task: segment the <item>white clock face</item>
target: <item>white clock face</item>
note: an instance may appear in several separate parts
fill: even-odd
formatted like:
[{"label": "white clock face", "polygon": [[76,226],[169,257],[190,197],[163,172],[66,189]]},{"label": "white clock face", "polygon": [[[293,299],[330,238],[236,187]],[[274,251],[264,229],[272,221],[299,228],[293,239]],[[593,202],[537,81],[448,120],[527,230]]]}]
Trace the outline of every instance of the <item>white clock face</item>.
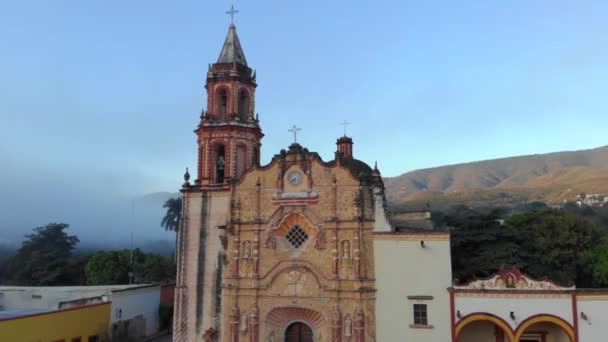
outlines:
[{"label": "white clock face", "polygon": [[294,171],[290,173],[289,172],[287,179],[288,177],[288,182],[293,185],[297,185],[301,183],[302,177],[302,175],[298,172]]}]

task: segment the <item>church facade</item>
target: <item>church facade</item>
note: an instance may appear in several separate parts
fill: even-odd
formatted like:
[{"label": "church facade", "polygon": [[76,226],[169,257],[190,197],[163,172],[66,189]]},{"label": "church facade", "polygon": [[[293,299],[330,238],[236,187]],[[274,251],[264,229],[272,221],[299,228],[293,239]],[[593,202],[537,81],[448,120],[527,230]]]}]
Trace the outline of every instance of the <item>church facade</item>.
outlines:
[{"label": "church facade", "polygon": [[[395,233],[388,222],[383,182],[379,171],[354,157],[352,138],[344,136],[337,138],[335,159],[324,162],[318,154],[294,143],[274,156],[268,165],[260,166],[262,131],[255,113],[256,74],[248,65],[234,26],[231,25],[217,62],[210,66],[207,75],[207,109],[202,113],[197,131],[198,159],[196,179],[192,183],[188,173],[183,188],[183,215],[178,248],[178,271],[173,332],[175,341],[358,341],[392,340],[391,333],[403,324],[394,314],[406,316],[414,313],[398,306],[419,303],[420,319],[436,319],[437,330],[444,330],[445,339],[449,334],[449,312],[447,288],[451,279],[449,265],[449,239],[447,233]],[[441,281],[415,269],[400,273],[388,266],[401,258],[419,259],[415,251],[425,254],[424,258],[440,267]],[[399,294],[407,302],[396,304],[390,298]],[[435,310],[428,310],[428,305],[443,301]],[[396,309],[379,312],[378,305]],[[427,330],[427,323],[421,325],[423,334]],[[426,248],[419,247],[422,239],[427,244]],[[420,291],[405,294],[406,289]]]},{"label": "church facade", "polygon": [[[429,213],[412,213],[389,218],[380,171],[355,158],[352,138],[345,136],[337,138],[334,160],[325,161],[317,154],[296,143],[277,153],[267,165],[260,165],[260,152],[263,135],[255,109],[256,74],[248,65],[235,28],[231,25],[217,62],[209,66],[206,83],[207,109],[202,112],[197,130],[198,162],[193,182],[188,171],[184,174],[182,220],[178,235],[177,272],[172,340],[181,342],[200,341],[258,342],[294,341],[351,342],[386,341],[540,341],[578,341],[578,311],[568,311],[563,321],[542,320],[534,323],[558,324],[557,329],[517,330],[518,324],[508,322],[510,314],[499,299],[491,308],[484,304],[488,297],[508,298],[522,282],[489,291],[477,283],[452,286],[449,232],[431,229]],[[557,296],[572,295],[570,288],[550,288]],[[526,278],[513,270],[518,280]],[[528,296],[544,295],[541,290]]]}]

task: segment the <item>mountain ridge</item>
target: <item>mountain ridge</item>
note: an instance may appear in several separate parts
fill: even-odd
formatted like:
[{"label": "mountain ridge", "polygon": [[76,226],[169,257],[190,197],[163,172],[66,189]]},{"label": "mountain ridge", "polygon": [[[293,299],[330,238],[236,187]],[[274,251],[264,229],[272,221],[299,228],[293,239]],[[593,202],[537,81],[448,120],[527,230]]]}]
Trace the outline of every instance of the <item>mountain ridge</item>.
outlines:
[{"label": "mountain ridge", "polygon": [[[509,197],[514,190],[521,195],[527,192],[536,194],[532,200],[543,200],[549,202],[561,201],[570,195],[563,193],[592,192],[597,190],[608,191],[608,145],[595,148],[573,151],[554,152],[543,154],[535,154],[461,163],[422,169],[411,171],[395,177],[388,177],[384,179],[388,201],[393,207],[412,202],[426,201],[431,203],[441,197],[457,193],[462,194],[476,192],[503,190],[502,197]],[[518,200],[525,200],[525,196],[519,196]]]}]

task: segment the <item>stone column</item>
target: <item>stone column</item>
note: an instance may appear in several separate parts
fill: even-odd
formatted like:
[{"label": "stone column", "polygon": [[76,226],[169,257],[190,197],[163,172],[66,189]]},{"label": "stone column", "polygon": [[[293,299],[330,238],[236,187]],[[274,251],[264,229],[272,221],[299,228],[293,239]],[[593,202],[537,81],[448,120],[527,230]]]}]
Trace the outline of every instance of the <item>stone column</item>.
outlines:
[{"label": "stone column", "polygon": [[355,342],[364,342],[365,340],[365,326],[364,315],[362,309],[358,306],[355,311],[355,317],[353,325],[355,340]]},{"label": "stone column", "polygon": [[230,317],[230,342],[238,342],[239,338],[239,328],[240,318],[238,305],[235,303],[232,307],[232,311]]}]

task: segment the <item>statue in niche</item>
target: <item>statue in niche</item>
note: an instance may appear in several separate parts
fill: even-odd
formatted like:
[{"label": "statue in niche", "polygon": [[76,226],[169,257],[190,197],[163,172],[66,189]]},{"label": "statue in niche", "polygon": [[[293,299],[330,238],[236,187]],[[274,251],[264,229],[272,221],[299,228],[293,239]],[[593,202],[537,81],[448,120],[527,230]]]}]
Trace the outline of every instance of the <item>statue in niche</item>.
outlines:
[{"label": "statue in niche", "polygon": [[364,315],[362,310],[361,307],[357,307],[355,310],[355,327],[360,328],[362,328],[364,325]]},{"label": "statue in niche", "polygon": [[352,321],[350,315],[351,314],[346,314],[345,318],[344,319],[344,336],[348,337],[352,336]]},{"label": "statue in niche", "polygon": [[515,282],[515,278],[513,274],[508,274],[506,278],[506,288],[515,288],[516,286]]},{"label": "statue in niche", "polygon": [[242,332],[246,332],[248,328],[248,317],[246,312],[244,310],[241,315],[239,329]]},{"label": "statue in niche", "polygon": [[333,326],[340,326],[341,324],[341,313],[338,304],[336,304],[333,308],[331,315],[331,322]]},{"label": "statue in niche", "polygon": [[250,259],[252,255],[251,247],[251,243],[250,241],[246,241],[244,242],[243,243],[243,258],[246,259]]},{"label": "statue in niche", "polygon": [[272,331],[269,336],[268,338],[268,342],[276,342],[275,332],[273,331]]},{"label": "statue in niche", "polygon": [[274,227],[270,226],[265,232],[265,247],[275,249],[276,247],[276,239]]},{"label": "statue in niche", "polygon": [[348,240],[344,240],[341,242],[342,252],[342,259],[350,259],[351,257],[351,252],[350,243]]},{"label": "statue in niche", "polygon": [[257,322],[258,318],[258,309],[257,305],[254,305],[251,312],[250,318],[253,323]]},{"label": "statue in niche", "polygon": [[239,308],[237,304],[235,303],[234,303],[231,310],[231,314],[230,317],[232,322],[238,321],[239,319]]}]

